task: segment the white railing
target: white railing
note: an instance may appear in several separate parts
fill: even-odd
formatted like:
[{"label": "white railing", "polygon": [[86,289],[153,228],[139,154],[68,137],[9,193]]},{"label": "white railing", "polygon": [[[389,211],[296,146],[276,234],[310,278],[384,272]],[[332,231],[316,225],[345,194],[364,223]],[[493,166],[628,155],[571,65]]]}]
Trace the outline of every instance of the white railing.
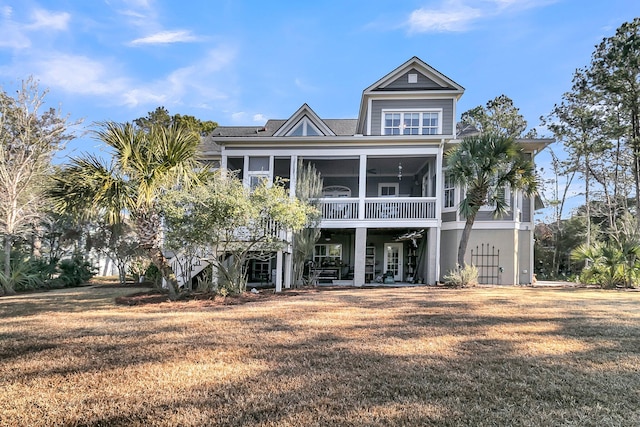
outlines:
[{"label": "white railing", "polygon": [[[436,198],[432,197],[394,197],[392,198],[366,198],[364,205],[364,214],[362,219],[389,220],[424,219],[436,219]],[[323,220],[353,220],[359,218],[359,204],[360,200],[356,198],[321,198],[322,216]]]},{"label": "white railing", "polygon": [[322,218],[328,220],[334,220],[357,219],[358,217],[359,199],[355,198],[327,198],[321,199],[322,214]]},{"label": "white railing", "polygon": [[233,237],[239,241],[254,241],[263,240],[266,236],[268,240],[287,241],[287,233],[277,222],[271,219],[262,219],[257,226],[247,227],[238,227],[233,233]]}]

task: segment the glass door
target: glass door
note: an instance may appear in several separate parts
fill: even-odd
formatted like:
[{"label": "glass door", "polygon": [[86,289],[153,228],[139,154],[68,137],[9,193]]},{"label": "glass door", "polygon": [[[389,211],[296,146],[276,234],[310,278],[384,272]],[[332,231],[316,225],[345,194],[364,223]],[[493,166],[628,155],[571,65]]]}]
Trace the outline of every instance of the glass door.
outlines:
[{"label": "glass door", "polygon": [[402,243],[385,243],[384,259],[384,263],[385,269],[383,273],[391,272],[395,281],[402,281],[403,273],[402,268],[403,264],[403,260]]}]

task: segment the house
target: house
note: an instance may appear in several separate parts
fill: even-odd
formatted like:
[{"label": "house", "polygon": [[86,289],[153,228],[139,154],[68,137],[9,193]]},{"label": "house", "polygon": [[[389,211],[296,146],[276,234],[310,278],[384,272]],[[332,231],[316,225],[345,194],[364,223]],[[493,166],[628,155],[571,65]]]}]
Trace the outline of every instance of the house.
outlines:
[{"label": "house", "polygon": [[[261,180],[281,177],[288,180],[291,194],[295,195],[298,164],[312,164],[323,178],[321,237],[315,247],[313,268],[321,281],[358,286],[377,281],[435,284],[456,265],[457,249],[465,220],[457,212],[462,190],[453,186],[446,173],[443,155],[463,137],[456,127],[457,102],[464,93],[463,87],[415,56],[363,90],[357,119],[328,119],[320,117],[305,103],[286,120],[269,120],[261,127],[219,127],[202,143],[202,160],[217,163],[223,168],[235,171],[248,187]],[[511,208],[508,214],[496,221],[489,209],[478,214],[468,247],[467,261],[479,267],[482,282],[500,284],[527,284],[532,282],[533,260],[534,200],[514,191],[505,193]],[[291,257],[289,249],[276,253],[271,261],[252,261],[248,267],[249,281],[271,280],[279,291],[291,283]],[[532,157],[552,141],[544,138],[518,141]]]}]

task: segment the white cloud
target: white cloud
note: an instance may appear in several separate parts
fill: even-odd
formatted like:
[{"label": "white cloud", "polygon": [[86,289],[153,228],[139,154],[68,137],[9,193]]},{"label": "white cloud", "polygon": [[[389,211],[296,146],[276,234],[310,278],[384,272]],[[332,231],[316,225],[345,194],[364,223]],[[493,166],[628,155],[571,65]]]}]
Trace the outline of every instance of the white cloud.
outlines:
[{"label": "white cloud", "polygon": [[104,63],[82,56],[69,55],[57,53],[48,57],[35,60],[31,65],[35,75],[47,86],[56,87],[73,94],[94,95],[112,95],[122,90],[127,86],[126,79],[112,76],[112,67]]},{"label": "white cloud", "polygon": [[498,16],[504,13],[545,6],[558,0],[486,0],[482,1],[466,0],[444,0],[438,7],[430,8],[422,8],[412,11],[406,23],[411,33],[437,32],[455,32],[468,31],[473,24],[483,19]]},{"label": "white cloud", "polygon": [[247,114],[244,112],[236,112],[231,114],[231,119],[233,123],[240,123],[244,122],[245,119]]},{"label": "white cloud", "polygon": [[0,14],[2,18],[0,22],[0,48],[8,48],[20,50],[30,48],[33,44],[28,34],[31,32],[39,30],[51,30],[62,31],[67,30],[71,15],[66,12],[53,12],[41,9],[36,9],[32,11],[30,23],[21,23],[13,20],[13,8],[6,6],[1,9]]},{"label": "white cloud", "polygon": [[141,38],[136,39],[129,43],[132,45],[163,44],[168,44],[182,42],[190,42],[199,40],[199,38],[194,35],[189,31],[183,30],[178,30],[176,31],[163,31]]},{"label": "white cloud", "polygon": [[227,47],[221,47],[208,52],[201,61],[186,67],[180,68],[175,70],[165,77],[150,83],[142,83],[126,91],[124,95],[124,103],[130,106],[134,106],[142,104],[158,104],[161,100],[165,105],[181,104],[185,102],[183,98],[187,96],[191,98],[198,97],[193,102],[187,101],[192,105],[201,105],[204,99],[207,103],[217,100],[226,100],[228,96],[223,85],[215,85],[215,74],[232,64],[235,57],[235,49]]},{"label": "white cloud", "polygon": [[37,9],[32,12],[32,23],[27,26],[28,29],[50,29],[63,31],[67,29],[71,16],[68,12],[53,12],[42,9]]},{"label": "white cloud", "polygon": [[299,78],[295,78],[294,81],[295,86],[304,91],[315,91],[318,89],[312,85],[308,84],[301,79]]},{"label": "white cloud", "polygon": [[255,122],[264,123],[267,121],[266,117],[262,114],[254,114],[253,117],[253,121]]},{"label": "white cloud", "polygon": [[448,6],[446,5],[440,9],[419,9],[412,12],[408,22],[410,32],[442,32],[465,31],[472,22],[483,16],[483,12],[479,9],[470,7],[462,4],[455,4],[455,8],[451,6],[451,1]]}]

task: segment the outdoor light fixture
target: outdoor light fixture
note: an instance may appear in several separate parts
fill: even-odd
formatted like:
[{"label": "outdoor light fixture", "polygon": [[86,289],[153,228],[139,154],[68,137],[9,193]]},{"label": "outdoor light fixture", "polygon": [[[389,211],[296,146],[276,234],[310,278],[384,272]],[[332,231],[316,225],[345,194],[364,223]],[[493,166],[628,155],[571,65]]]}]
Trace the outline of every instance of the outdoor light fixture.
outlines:
[{"label": "outdoor light fixture", "polygon": [[403,168],[401,162],[399,162],[398,167],[398,180],[400,181],[402,178],[402,172]]}]

